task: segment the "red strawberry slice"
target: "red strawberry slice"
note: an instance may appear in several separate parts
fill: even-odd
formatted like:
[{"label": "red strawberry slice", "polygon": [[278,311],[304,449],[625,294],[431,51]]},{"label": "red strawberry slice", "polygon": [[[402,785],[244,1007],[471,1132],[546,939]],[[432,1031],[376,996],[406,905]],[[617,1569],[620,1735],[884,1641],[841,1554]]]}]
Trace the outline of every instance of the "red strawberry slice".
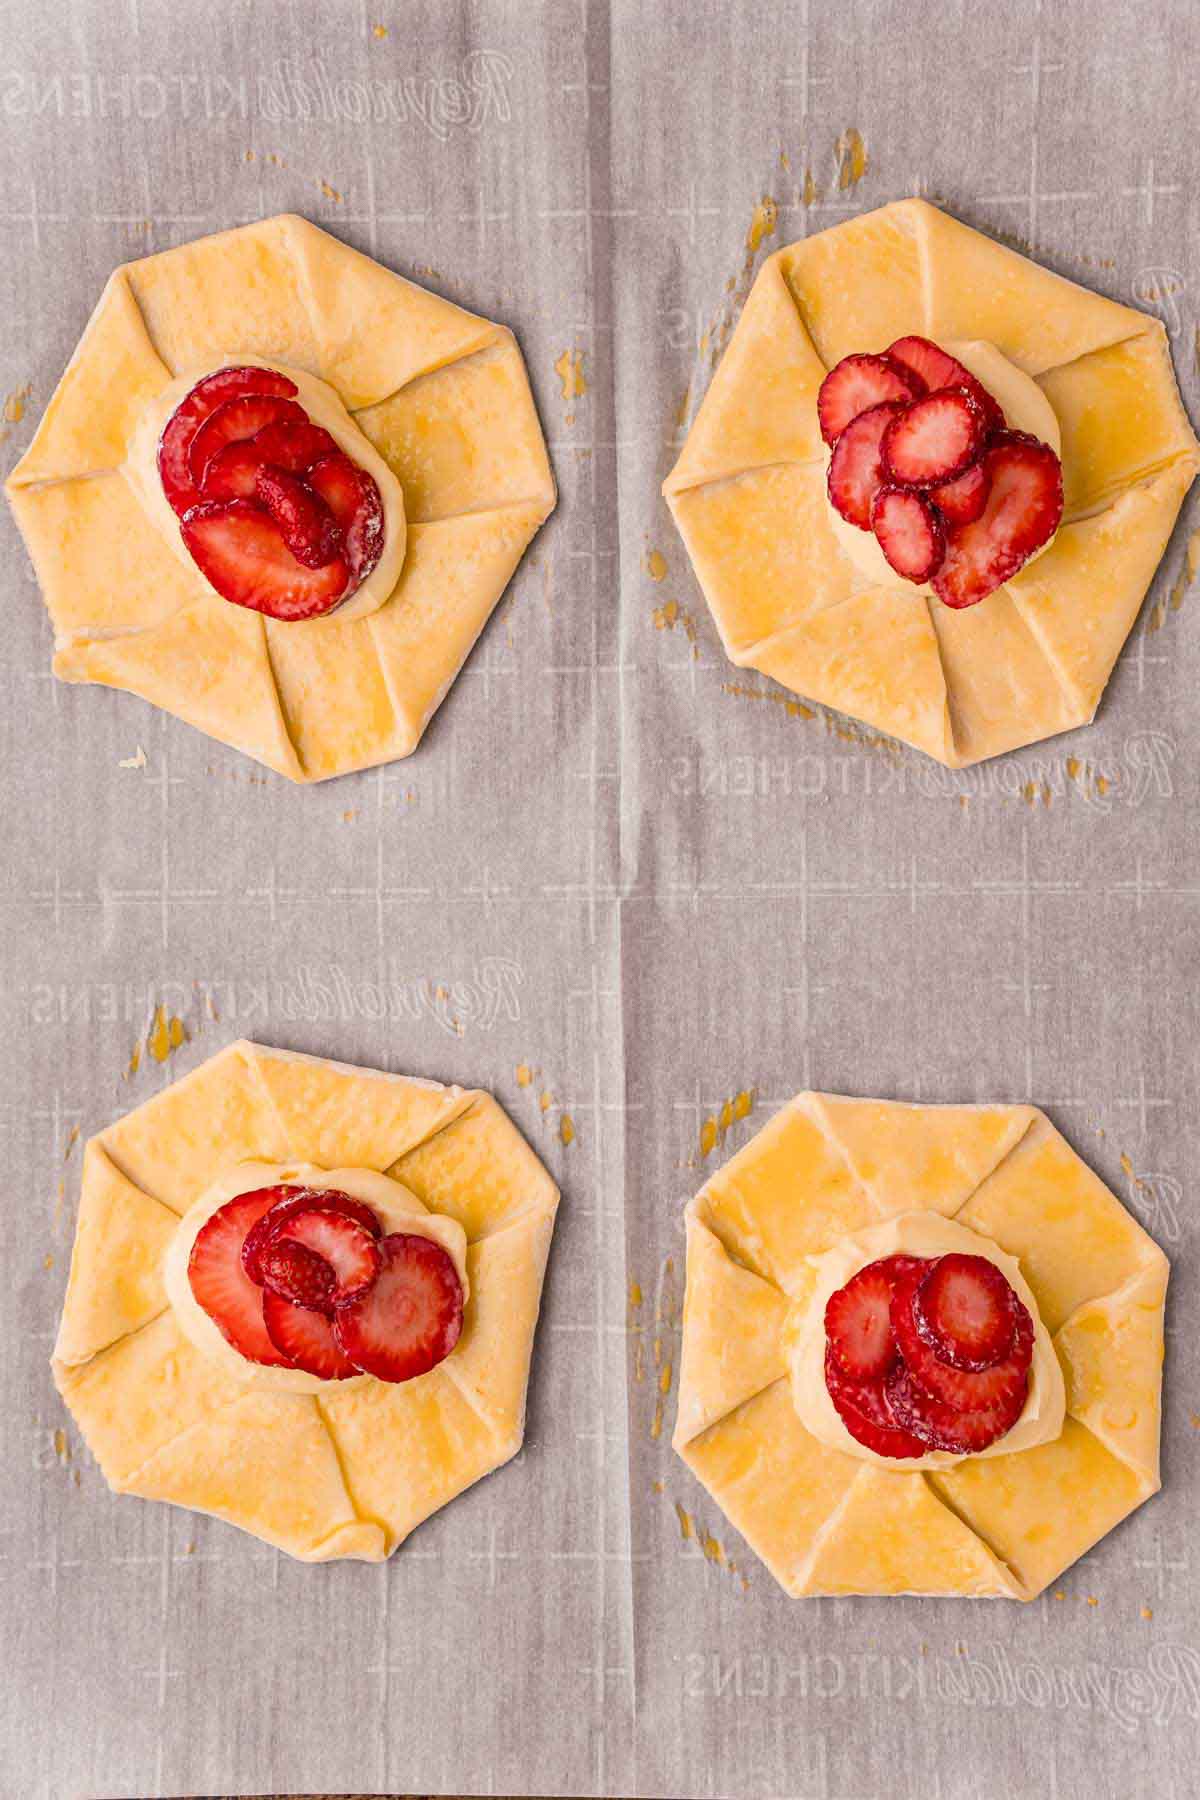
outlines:
[{"label": "red strawberry slice", "polygon": [[292,1366],[325,1380],[347,1379],[362,1372],[347,1356],[338,1342],[330,1320],[322,1313],[294,1304],[268,1289],[262,1292],[263,1311],[266,1328],[273,1344]]},{"label": "red strawberry slice", "polygon": [[290,552],[275,521],[250,501],[234,500],[196,505],[184,518],[181,528],[186,547],[209,582],[225,599],[280,620],[294,621],[328,614],[344,597],[350,576],[346,560],[339,556],[316,571],[305,568]]},{"label": "red strawberry slice", "polygon": [[229,443],[253,437],[268,424],[279,421],[307,423],[307,415],[295,400],[256,393],[247,393],[222,403],[208,416],[192,438],[188,451],[188,469],[193,484],[202,490],[208,462]]},{"label": "red strawberry slice", "polygon": [[310,568],[322,568],[342,555],[344,547],[342,533],[327,505],[298,477],[283,470],[263,466],[259,471],[256,483],[256,497],[275,521],[288,548],[298,561]]},{"label": "red strawberry slice", "polygon": [[928,338],[917,335],[908,335],[893,342],[884,353],[888,359],[904,368],[920,380],[926,390],[933,391],[944,387],[961,385],[963,376],[969,373],[959,361]]},{"label": "red strawberry slice", "polygon": [[1007,421],[999,404],[979,380],[968,371],[965,376],[956,386],[970,396],[978,407],[984,418],[986,440],[990,442],[1000,433],[1007,429]]},{"label": "red strawberry slice", "polygon": [[171,416],[163,430],[157,452],[157,464],[167,501],[180,516],[203,498],[192,478],[189,463],[189,453],[194,436],[212,412],[232,398],[249,393],[286,398],[296,395],[296,384],[276,371],[248,366],[235,366],[221,369],[205,377],[193,387]]},{"label": "red strawberry slice", "polygon": [[984,415],[974,398],[963,389],[943,389],[910,403],[890,424],[883,439],[883,460],[891,480],[904,487],[927,488],[954,480],[981,457],[987,428]]},{"label": "red strawberry slice", "polygon": [[975,464],[953,481],[929,489],[928,497],[938,509],[948,526],[968,524],[980,516],[985,508],[990,487],[990,480],[982,461]]},{"label": "red strawberry slice", "polygon": [[1051,539],[1061,522],[1063,507],[1062,465],[1056,453],[1047,445],[1024,434],[1004,432],[986,450],[982,464],[990,485],[985,507],[977,519],[948,532],[946,557],[933,582],[934,592],[948,607],[959,608],[977,604],[1016,573],[1031,556]]},{"label": "red strawberry slice", "polygon": [[382,500],[375,480],[342,452],[336,452],[317,461],[308,471],[308,484],[328,506],[343,533],[352,586],[356,588],[368,577],[378,562],[384,546],[385,526]]},{"label": "red strawberry slice", "polygon": [[945,388],[964,388],[976,401],[984,415],[988,431],[1003,429],[1006,423],[1002,410],[992,396],[969,370],[957,359],[925,337],[909,336],[894,342],[884,354],[923,382],[930,393]]},{"label": "red strawberry slice", "polygon": [[188,1281],[196,1301],[218,1326],[226,1340],[251,1361],[274,1366],[287,1366],[289,1359],[270,1338],[264,1321],[262,1289],[249,1280],[242,1265],[241,1252],[246,1235],[275,1202],[280,1190],[274,1187],[250,1191],[225,1203],[208,1219],[197,1234],[188,1261]]},{"label": "red strawberry slice", "polygon": [[383,1234],[373,1210],[365,1203],[339,1190],[323,1190],[283,1185],[271,1190],[278,1198],[247,1235],[242,1252],[243,1267],[252,1281],[262,1284],[263,1278],[259,1264],[261,1253],[274,1236],[298,1213],[316,1210],[336,1212],[358,1223],[376,1240]]},{"label": "red strawberry slice", "polygon": [[303,474],[322,457],[337,452],[337,443],[330,432],[314,423],[306,416],[301,422],[290,419],[273,421],[255,434],[253,441],[264,462],[292,473]]},{"label": "red strawberry slice", "polygon": [[306,419],[302,422],[286,419],[269,424],[249,439],[233,440],[211,458],[204,472],[203,492],[205,499],[255,498],[258,472],[265,467],[280,469],[293,474],[304,474],[314,462],[336,450],[336,443],[331,434]]},{"label": "red strawberry slice", "polygon": [[977,1371],[988,1368],[1010,1354],[1016,1335],[1016,1295],[1000,1269],[986,1258],[952,1252],[936,1260],[914,1295],[913,1314],[918,1331],[938,1357],[960,1370]]},{"label": "red strawberry slice", "polygon": [[331,1312],[336,1279],[333,1269],[323,1257],[302,1243],[281,1237],[267,1244],[258,1259],[265,1285],[270,1291],[295,1305],[327,1313]]},{"label": "red strawberry slice", "polygon": [[382,1264],[376,1281],[363,1293],[336,1310],[333,1330],[340,1345],[358,1368],[384,1381],[403,1382],[427,1372],[449,1355],[458,1340],[463,1322],[463,1289],[452,1258],[441,1245],[422,1235],[398,1233],[383,1238],[378,1246]]},{"label": "red strawberry slice", "polygon": [[825,377],[819,390],[817,404],[821,434],[826,444],[832,446],[848,424],[866,410],[886,401],[905,402],[924,392],[923,383],[883,355],[854,354],[843,358]]},{"label": "red strawberry slice", "polygon": [[234,440],[210,459],[204,472],[203,496],[210,499],[255,498],[258,472],[262,467],[271,467],[302,475],[317,459],[336,449],[336,442],[328,432],[306,420],[281,420],[268,425],[249,439]]},{"label": "red strawberry slice", "polygon": [[890,566],[902,577],[918,584],[928,581],[941,565],[945,552],[945,532],[941,517],[925,496],[911,490],[895,487],[883,487],[877,494],[872,506],[871,521],[874,534]]},{"label": "red strawberry slice", "polygon": [[1006,1405],[1024,1386],[1032,1358],[1035,1331],[1028,1312],[1014,1295],[1015,1323],[1013,1343],[1009,1354],[982,1371],[962,1371],[940,1358],[920,1333],[914,1313],[915,1294],[928,1271],[927,1264],[902,1277],[894,1289],[890,1318],[902,1359],[919,1387],[948,1406],[964,1412]]},{"label": "red strawberry slice", "polygon": [[294,1212],[279,1227],[268,1246],[260,1254],[259,1261],[268,1283],[267,1262],[270,1252],[280,1243],[293,1243],[310,1251],[322,1260],[332,1273],[333,1285],[329,1298],[333,1306],[341,1305],[356,1297],[374,1282],[380,1272],[381,1260],[376,1238],[358,1222],[335,1210],[316,1208]]},{"label": "red strawberry slice", "polygon": [[888,1397],[884,1377],[858,1382],[846,1375],[839,1366],[833,1345],[829,1344],[826,1351],[825,1374],[830,1397],[847,1430],[854,1439],[881,1456],[895,1458],[922,1457],[929,1447],[922,1439],[899,1425]]},{"label": "red strawberry slice", "polygon": [[1025,1404],[1028,1378],[1024,1375],[1010,1396],[987,1407],[960,1411],[922,1390],[908,1369],[899,1364],[885,1379],[886,1395],[894,1417],[904,1429],[922,1442],[922,1451],[930,1449],[959,1454],[970,1454],[988,1448],[1016,1425]]},{"label": "red strawberry slice", "polygon": [[890,1320],[891,1297],[895,1283],[910,1267],[914,1259],[898,1256],[880,1259],[863,1267],[840,1289],[830,1296],[825,1308],[824,1323],[829,1345],[842,1372],[854,1381],[868,1381],[885,1373],[897,1356]]},{"label": "red strawberry slice", "polygon": [[255,499],[258,473],[267,464],[258,446],[259,433],[254,437],[229,443],[209,460],[204,473],[203,491],[198,500]]},{"label": "red strawberry slice", "polygon": [[828,473],[828,492],[831,503],[848,522],[864,530],[871,530],[871,508],[876,494],[886,481],[881,448],[884,433],[905,408],[898,402],[885,402],[859,414],[841,433],[834,447]]}]

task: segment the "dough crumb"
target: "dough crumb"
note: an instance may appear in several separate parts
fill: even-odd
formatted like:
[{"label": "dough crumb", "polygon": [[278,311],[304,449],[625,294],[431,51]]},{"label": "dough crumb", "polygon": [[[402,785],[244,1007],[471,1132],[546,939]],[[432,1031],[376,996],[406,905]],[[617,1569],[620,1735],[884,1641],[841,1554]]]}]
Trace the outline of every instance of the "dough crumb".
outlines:
[{"label": "dough crumb", "polygon": [[840,191],[847,191],[857,186],[869,169],[869,154],[861,134],[857,128],[851,127],[841,133],[835,144],[835,159],[837,166],[837,186]]}]

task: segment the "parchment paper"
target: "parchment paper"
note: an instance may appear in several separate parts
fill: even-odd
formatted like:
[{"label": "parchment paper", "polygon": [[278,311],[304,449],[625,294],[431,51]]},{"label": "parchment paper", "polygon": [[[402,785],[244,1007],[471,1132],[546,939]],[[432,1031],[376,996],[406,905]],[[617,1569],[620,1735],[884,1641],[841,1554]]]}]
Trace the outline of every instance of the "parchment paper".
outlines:
[{"label": "parchment paper", "polygon": [[[1200,895],[1196,590],[1183,566],[1193,501],[1091,730],[953,777],[728,667],[657,493],[761,255],[850,213],[919,190],[1077,279],[1161,313],[1196,417],[1198,18],[1191,6],[888,4],[305,5],[86,0],[61,7],[0,6],[1,367],[11,467],[115,262],[288,207],[519,332],[551,443],[562,499],[414,760],[300,791],[127,696],[50,681],[50,626],[6,515],[4,1097],[9,1192],[0,1327],[1,1792],[26,1797],[326,1791],[792,1797],[833,1800],[1191,1796],[1200,1783],[1195,1567],[1197,900]],[[718,1162],[801,1085],[912,1098],[1037,1100],[1172,1254],[1164,1491],[1036,1604],[787,1601],[670,1452],[682,1282],[681,1205]],[[387,1567],[300,1568],[220,1523],[110,1495],[52,1390],[47,1363],[73,1231],[81,1139],[237,1035],[494,1089],[564,1184],[522,1457],[427,1523]],[[161,1005],[187,1036],[161,1063],[142,1045]]]}]

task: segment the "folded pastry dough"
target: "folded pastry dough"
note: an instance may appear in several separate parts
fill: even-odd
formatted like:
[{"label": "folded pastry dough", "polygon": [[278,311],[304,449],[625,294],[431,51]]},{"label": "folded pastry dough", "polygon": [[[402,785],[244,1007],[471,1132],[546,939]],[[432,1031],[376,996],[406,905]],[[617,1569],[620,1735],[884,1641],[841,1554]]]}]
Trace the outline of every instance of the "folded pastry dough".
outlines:
[{"label": "folded pastry dough", "polygon": [[[491,1096],[237,1042],[88,1141],[71,1271],[52,1365],[57,1385],[112,1489],[212,1513],[307,1562],[343,1557],[380,1560],[437,1508],[518,1453],[523,1437],[528,1372],[558,1194],[545,1169]],[[451,1355],[423,1376],[395,1385],[363,1377],[344,1391],[329,1382],[317,1393],[286,1393],[237,1378],[229,1359],[211,1360],[185,1335],[164,1286],[163,1261],[179,1220],[220,1173],[253,1161],[379,1170],[407,1187],[415,1205],[458,1221],[467,1236],[468,1298],[461,1337]]]},{"label": "folded pastry dough", "polygon": [[[687,1207],[687,1276],[675,1449],[790,1595],[927,1593],[1031,1599],[1159,1487],[1160,1392],[1167,1262],[1162,1252],[1038,1110],[1027,1106],[922,1106],[802,1092],[715,1175]],[[789,1309],[803,1308],[814,1279],[808,1259],[867,1226],[913,1211],[933,1212],[983,1233],[1019,1262],[1064,1373],[1067,1416],[1060,1435],[1023,1451],[966,1458],[951,1468],[892,1472],[825,1445],[805,1429],[793,1402],[787,1353]]]},{"label": "folded pastry dough", "polygon": [[[845,222],[781,250],[765,262],[664,490],[729,658],[905,741],[952,768],[970,764],[1089,722],[1166,546],[1185,495],[1200,466],[1200,450],[1178,395],[1164,328],[1159,321],[1065,280],[914,198]],[[849,352],[878,352],[910,332],[941,341],[986,340],[1042,388],[1061,426],[1066,520],[1049,552],[975,607],[955,612],[911,589],[874,586],[843,553],[831,528],[815,399],[827,369]]]},{"label": "folded pastry dough", "polygon": [[[295,215],[282,215],[181,246],[118,268],[111,277],[28,449],[8,479],[7,492],[30,553],[55,630],[54,672],[63,679],[126,688],[296,781],[313,781],[405,757],[414,749],[555,500],[554,484],[522,357],[511,332],[415,286]],[[390,600],[369,616],[284,623],[218,600],[184,556],[175,556],[146,514],[122,470],[141,411],[176,377],[219,359],[250,357],[291,365],[329,382],[401,483],[408,527],[406,560]]]}]

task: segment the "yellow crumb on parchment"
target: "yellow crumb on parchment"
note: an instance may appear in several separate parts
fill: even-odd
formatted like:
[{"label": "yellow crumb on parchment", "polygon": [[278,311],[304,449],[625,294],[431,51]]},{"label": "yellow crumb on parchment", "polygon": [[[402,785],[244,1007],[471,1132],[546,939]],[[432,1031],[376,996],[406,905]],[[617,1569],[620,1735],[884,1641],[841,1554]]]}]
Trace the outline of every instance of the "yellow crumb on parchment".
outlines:
[{"label": "yellow crumb on parchment", "polygon": [[787,716],[810,720],[817,717],[814,709],[795,697],[782,691],[758,689],[740,683],[722,683],[722,691],[733,698],[766,702],[783,709]]},{"label": "yellow crumb on parchment", "polygon": [[560,378],[563,400],[568,402],[573,399],[585,396],[588,390],[583,367],[583,352],[578,349],[564,349],[554,363],[555,372]]},{"label": "yellow crumb on parchment", "polygon": [[835,146],[835,160],[837,167],[837,185],[840,192],[855,188],[869,170],[869,154],[859,129],[850,126],[838,136]]},{"label": "yellow crumb on parchment", "polygon": [[6,426],[11,426],[21,422],[24,417],[27,403],[32,391],[32,385],[27,383],[7,393],[0,411],[0,417]]},{"label": "yellow crumb on parchment", "polygon": [[757,252],[765,238],[774,236],[778,220],[778,205],[772,196],[764,195],[755,206],[746,238],[746,248],[752,255]]},{"label": "yellow crumb on parchment", "polygon": [[744,1089],[722,1103],[719,1108],[702,1121],[699,1136],[699,1155],[701,1160],[706,1159],[724,1141],[734,1124],[745,1120],[753,1110],[756,1097],[756,1089]]},{"label": "yellow crumb on parchment", "polygon": [[174,1015],[168,1015],[165,1006],[161,1004],[155,1010],[153,1023],[147,1039],[147,1045],[153,1058],[160,1063],[165,1063],[173,1051],[181,1047],[188,1037],[181,1019]]}]

